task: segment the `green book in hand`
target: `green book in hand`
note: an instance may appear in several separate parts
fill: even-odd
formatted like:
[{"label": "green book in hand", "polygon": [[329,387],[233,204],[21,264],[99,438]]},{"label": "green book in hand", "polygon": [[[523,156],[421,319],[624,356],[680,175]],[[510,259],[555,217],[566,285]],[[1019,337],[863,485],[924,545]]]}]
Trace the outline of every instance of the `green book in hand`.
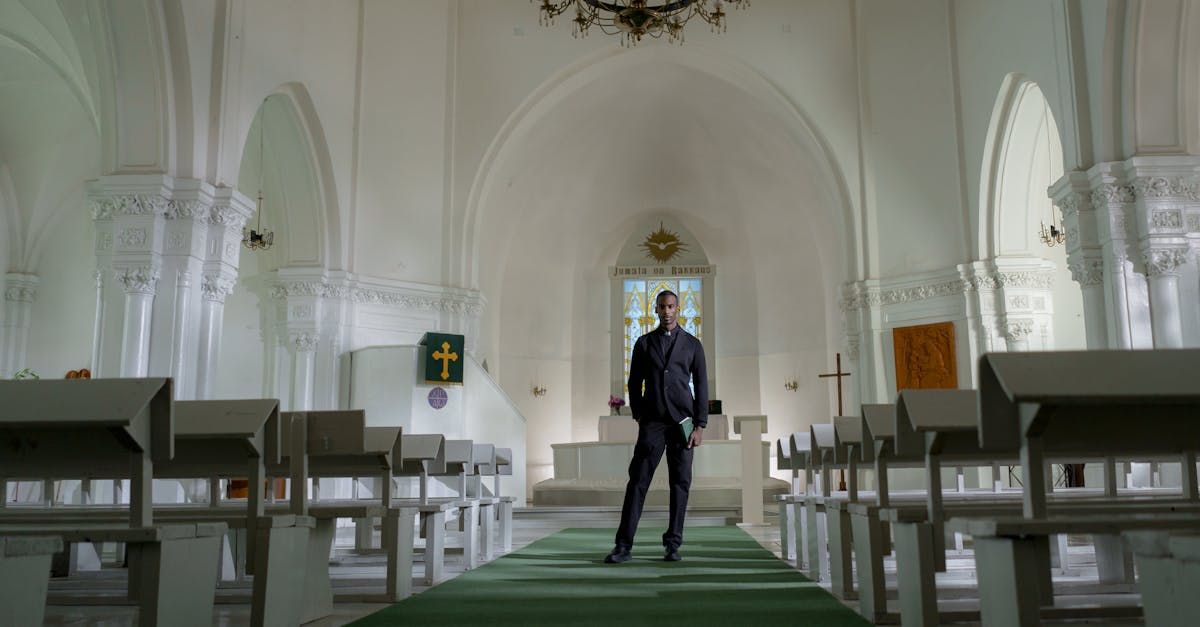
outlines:
[{"label": "green book in hand", "polygon": [[690,439],[695,427],[691,417],[687,417],[678,423],[685,442],[690,443]]}]

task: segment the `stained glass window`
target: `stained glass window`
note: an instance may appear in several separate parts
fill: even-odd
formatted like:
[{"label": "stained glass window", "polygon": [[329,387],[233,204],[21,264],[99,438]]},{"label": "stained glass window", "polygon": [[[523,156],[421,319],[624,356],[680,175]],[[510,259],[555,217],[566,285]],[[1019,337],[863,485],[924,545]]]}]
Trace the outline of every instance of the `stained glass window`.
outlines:
[{"label": "stained glass window", "polygon": [[658,319],[655,310],[655,301],[657,294],[664,290],[670,290],[678,295],[679,305],[678,324],[697,338],[703,340],[702,327],[703,314],[702,307],[702,279],[690,277],[664,277],[648,279],[628,279],[624,281],[623,298],[624,355],[623,382],[628,381],[633,346],[639,337],[657,327]]}]

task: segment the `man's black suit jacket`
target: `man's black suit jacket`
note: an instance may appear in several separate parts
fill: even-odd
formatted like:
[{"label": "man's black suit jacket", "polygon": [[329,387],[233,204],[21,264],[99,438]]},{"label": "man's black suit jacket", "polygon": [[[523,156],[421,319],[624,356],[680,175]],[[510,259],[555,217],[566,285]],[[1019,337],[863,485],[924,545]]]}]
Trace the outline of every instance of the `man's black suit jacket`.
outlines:
[{"label": "man's black suit jacket", "polygon": [[[672,333],[678,335],[668,357],[659,340],[665,331],[660,327],[638,338],[633,348],[628,385],[631,411],[634,418],[668,419],[677,422],[691,416],[696,427],[706,427],[708,414],[708,394],[706,364],[702,345],[698,339],[678,326]],[[689,379],[693,384],[695,395],[689,387]]]}]

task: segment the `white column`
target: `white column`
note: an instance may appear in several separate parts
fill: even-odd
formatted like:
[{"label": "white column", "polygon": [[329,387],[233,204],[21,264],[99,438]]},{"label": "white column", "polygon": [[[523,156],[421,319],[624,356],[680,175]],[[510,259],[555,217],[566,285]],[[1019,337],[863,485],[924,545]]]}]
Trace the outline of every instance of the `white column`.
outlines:
[{"label": "white column", "polygon": [[1074,280],[1080,285],[1083,302],[1087,347],[1092,350],[1107,348],[1108,344],[1107,335],[1105,293],[1103,282],[1103,260],[1099,258],[1084,258],[1079,261],[1072,261],[1068,265]]},{"label": "white column", "polygon": [[20,273],[10,273],[5,276],[4,306],[5,310],[4,323],[0,340],[0,378],[12,377],[18,370],[26,367],[28,337],[32,316],[32,308],[39,280],[36,275]]},{"label": "white column", "polygon": [[122,340],[120,376],[125,377],[144,377],[148,372],[150,339],[153,303],[160,271],[156,265],[119,268],[116,275],[126,294]]},{"label": "white column", "polygon": [[1181,307],[1178,285],[1178,268],[1187,261],[1187,248],[1166,248],[1164,249],[1151,249],[1144,252],[1146,273],[1149,278],[1149,292],[1153,335],[1155,348],[1179,348],[1183,347]]},{"label": "white column", "polygon": [[97,378],[101,376],[101,359],[104,346],[103,339],[103,333],[105,318],[104,287],[105,283],[104,278],[106,272],[98,267],[93,274],[96,292],[93,334],[92,358],[90,366],[92,376]]},{"label": "white column", "polygon": [[[171,367],[172,377],[178,382],[183,382],[190,374],[191,363],[187,358],[188,343],[187,339],[190,320],[189,312],[192,275],[190,271],[181,270],[177,272],[173,315],[172,359]],[[179,397],[178,388],[175,394]]]},{"label": "white column", "polygon": [[206,274],[202,279],[201,288],[202,299],[200,327],[198,365],[197,374],[197,399],[210,399],[219,361],[223,322],[223,307],[225,299],[232,291],[234,283],[230,278],[217,275]]},{"label": "white column", "polygon": [[288,349],[293,358],[291,410],[298,411],[312,408],[313,382],[316,349],[318,344],[318,334],[311,332],[290,333]]}]

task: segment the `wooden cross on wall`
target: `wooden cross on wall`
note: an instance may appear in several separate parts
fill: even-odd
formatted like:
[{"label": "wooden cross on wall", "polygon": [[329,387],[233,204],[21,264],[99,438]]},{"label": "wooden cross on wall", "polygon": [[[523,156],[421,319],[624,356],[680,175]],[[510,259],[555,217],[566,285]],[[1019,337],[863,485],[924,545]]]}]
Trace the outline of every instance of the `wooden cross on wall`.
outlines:
[{"label": "wooden cross on wall", "polygon": [[[850,372],[843,372],[841,366],[840,353],[835,353],[835,372],[831,373],[819,374],[819,378],[835,377],[837,385],[837,402],[838,406],[837,415],[839,416],[843,415],[843,403],[842,378],[850,376]],[[845,470],[839,471],[839,491],[846,491],[845,474]]]},{"label": "wooden cross on wall", "polygon": [[835,373],[818,374],[819,378],[836,377],[838,410],[837,415],[843,415],[843,405],[842,378],[850,376],[851,373],[842,371],[840,357],[840,353],[835,353],[836,366]]}]

